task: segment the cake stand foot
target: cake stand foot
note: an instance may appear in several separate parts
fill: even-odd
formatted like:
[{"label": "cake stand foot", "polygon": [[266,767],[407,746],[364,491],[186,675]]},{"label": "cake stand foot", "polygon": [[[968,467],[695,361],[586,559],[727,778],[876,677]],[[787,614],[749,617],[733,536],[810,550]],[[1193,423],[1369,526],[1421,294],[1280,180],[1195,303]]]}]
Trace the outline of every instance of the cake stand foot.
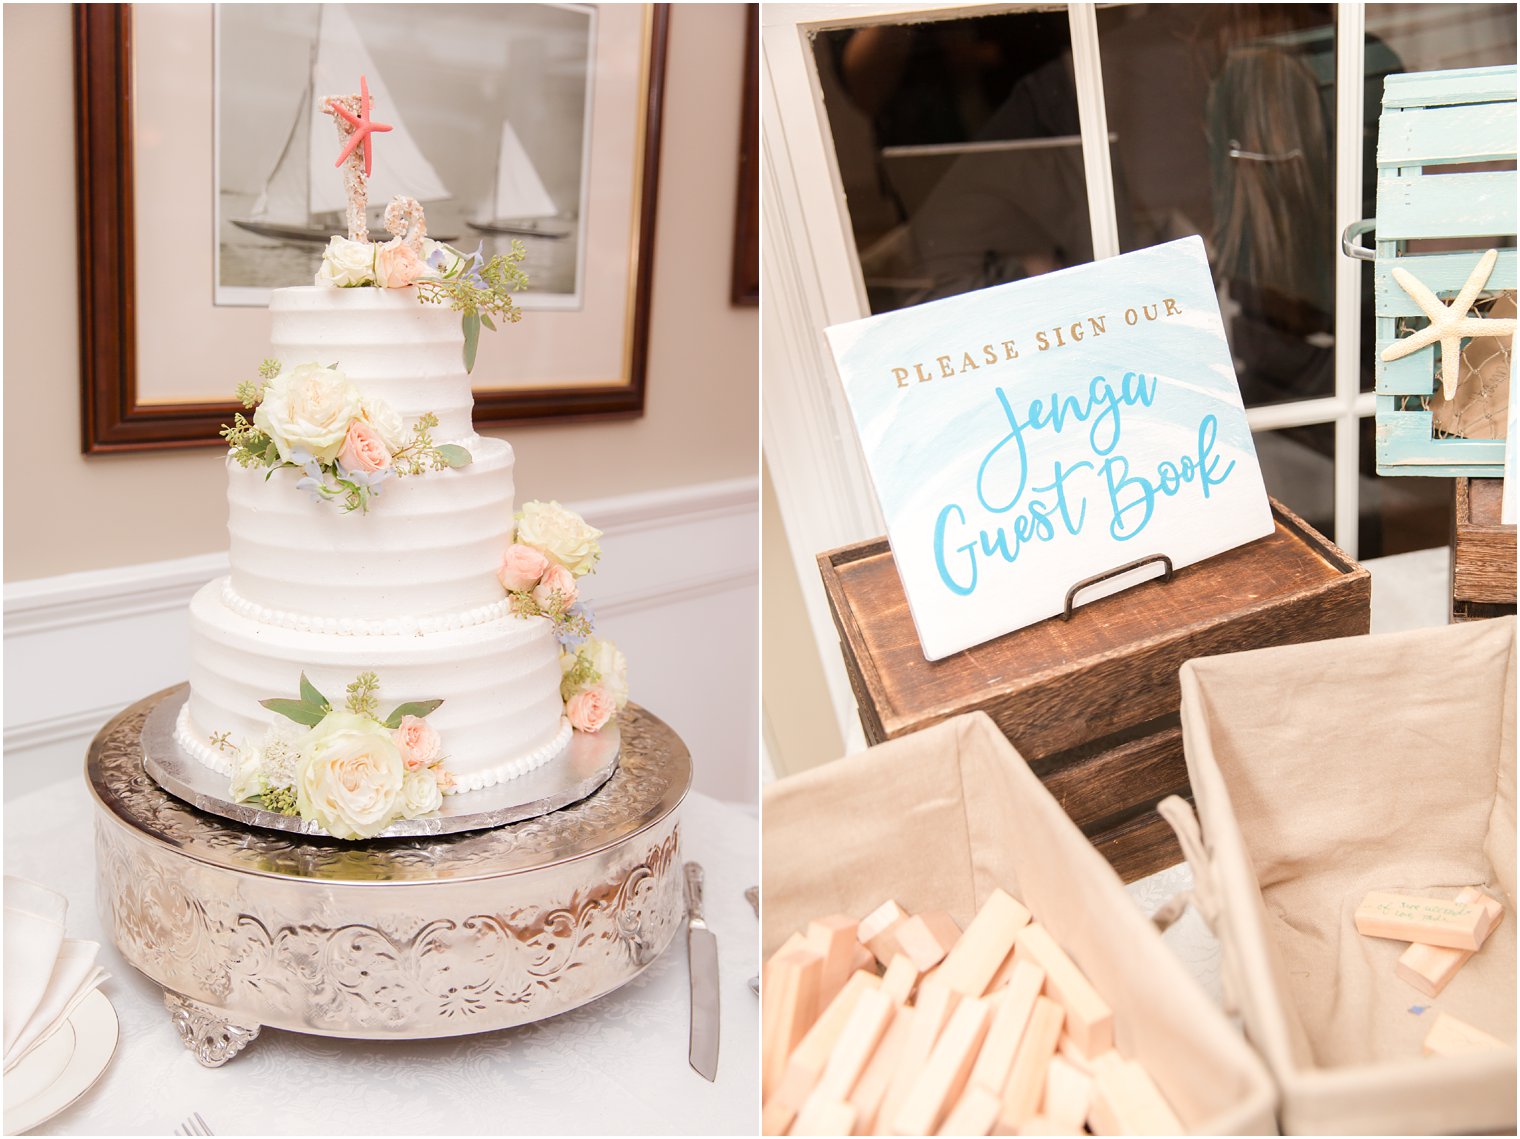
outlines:
[{"label": "cake stand foot", "polygon": [[260,1026],[246,1026],[232,1022],[219,1012],[174,992],[165,991],[164,1002],[182,1042],[203,1067],[217,1068],[236,1056],[260,1034]]}]

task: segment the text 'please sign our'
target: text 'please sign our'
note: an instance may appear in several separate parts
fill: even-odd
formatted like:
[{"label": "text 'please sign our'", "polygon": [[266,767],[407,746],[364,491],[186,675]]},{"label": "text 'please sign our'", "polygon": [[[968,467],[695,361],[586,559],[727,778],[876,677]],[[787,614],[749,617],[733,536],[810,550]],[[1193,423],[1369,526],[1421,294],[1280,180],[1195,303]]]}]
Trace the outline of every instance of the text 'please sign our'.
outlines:
[{"label": "text 'please sign our'", "polygon": [[[1273,525],[1201,238],[1191,237],[1114,258],[828,328],[827,334],[860,436],[896,562],[925,655],[931,661],[1058,614],[1071,584],[1145,556],[1165,553],[1179,568],[1272,533]],[[1085,594],[1083,600],[1125,587],[1122,579]]]}]

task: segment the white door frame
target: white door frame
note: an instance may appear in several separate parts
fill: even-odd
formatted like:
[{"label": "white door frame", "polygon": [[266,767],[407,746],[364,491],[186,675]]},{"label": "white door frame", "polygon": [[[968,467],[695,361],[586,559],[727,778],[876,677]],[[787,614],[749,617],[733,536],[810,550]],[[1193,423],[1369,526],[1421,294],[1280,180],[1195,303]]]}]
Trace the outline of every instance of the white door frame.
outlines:
[{"label": "white door frame", "polygon": [[[1046,7],[1032,4],[884,3],[763,4],[760,17],[763,184],[762,294],[763,448],[837,720],[850,751],[864,742],[816,563],[815,553],[885,533],[857,437],[821,330],[870,314],[811,44],[819,30],[884,22],[926,21]],[[1353,558],[1357,557],[1359,426],[1375,409],[1373,393],[1360,393],[1361,264],[1341,257],[1335,275],[1334,391],[1331,396],[1248,409],[1248,422],[1255,431],[1324,423],[1335,427],[1334,540]],[[1068,3],[1093,244],[1097,258],[1118,253],[1117,224],[1094,3]],[[1358,2],[1337,5],[1335,211],[1338,234],[1362,209],[1362,137],[1365,5]]]}]

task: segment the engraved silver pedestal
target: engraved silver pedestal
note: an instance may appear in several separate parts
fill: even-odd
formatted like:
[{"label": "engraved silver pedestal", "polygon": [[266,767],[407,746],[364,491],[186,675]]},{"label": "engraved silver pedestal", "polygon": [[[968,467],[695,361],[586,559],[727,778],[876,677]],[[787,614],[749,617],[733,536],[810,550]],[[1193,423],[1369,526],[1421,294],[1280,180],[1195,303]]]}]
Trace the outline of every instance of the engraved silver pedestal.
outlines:
[{"label": "engraved silver pedestal", "polygon": [[91,743],[86,772],[96,801],[97,903],[104,928],[127,961],[163,988],[175,1028],[202,1064],[215,1067],[234,1057],[266,1027],[341,1038],[414,1039],[483,1032],[543,1019],[601,997],[636,976],[670,944],[681,919],[678,810],[691,781],[690,756],[678,736],[658,718],[632,704],[622,714],[619,768],[594,794],[555,813],[498,828],[455,835],[350,843],[257,830],[200,812],[163,791],[143,770],[143,723],[157,705],[184,692],[180,685],[126,708]]}]

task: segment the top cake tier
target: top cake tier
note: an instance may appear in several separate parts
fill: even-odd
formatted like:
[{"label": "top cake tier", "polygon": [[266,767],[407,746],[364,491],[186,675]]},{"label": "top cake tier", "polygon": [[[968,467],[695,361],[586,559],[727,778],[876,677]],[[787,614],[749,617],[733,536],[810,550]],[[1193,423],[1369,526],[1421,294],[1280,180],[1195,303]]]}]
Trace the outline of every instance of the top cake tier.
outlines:
[{"label": "top cake tier", "polygon": [[463,363],[463,341],[459,314],[445,305],[420,303],[415,289],[341,288],[305,286],[273,290],[270,303],[273,353],[287,368],[308,363],[337,366],[367,396],[382,400],[406,420],[407,429],[422,415],[431,411],[439,421],[431,436],[438,444],[473,438],[471,383]]}]

